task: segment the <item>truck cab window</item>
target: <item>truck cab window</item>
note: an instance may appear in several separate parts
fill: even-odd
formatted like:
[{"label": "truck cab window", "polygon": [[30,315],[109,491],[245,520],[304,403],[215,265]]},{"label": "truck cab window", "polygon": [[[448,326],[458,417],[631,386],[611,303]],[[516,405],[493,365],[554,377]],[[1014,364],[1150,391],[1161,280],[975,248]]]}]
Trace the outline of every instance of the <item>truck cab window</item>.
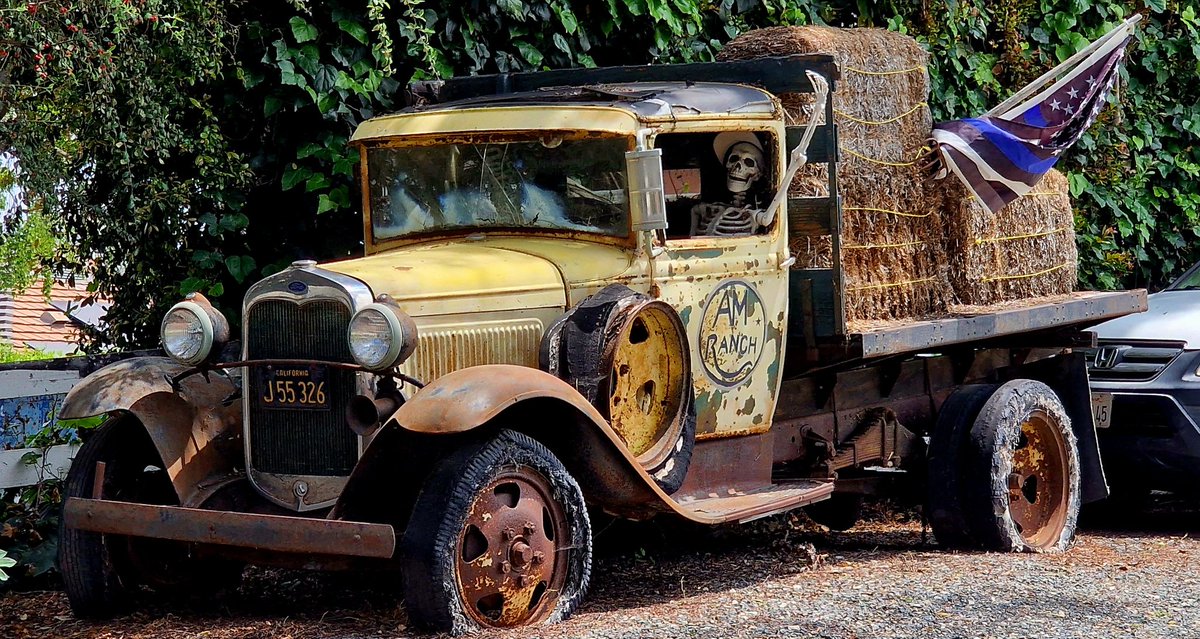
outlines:
[{"label": "truck cab window", "polygon": [[682,239],[694,237],[743,236],[765,233],[768,229],[760,224],[761,215],[773,196],[774,171],[772,138],[768,133],[740,131],[715,133],[679,133],[663,134],[657,137],[655,145],[663,150],[664,174],[669,225],[668,239]]}]

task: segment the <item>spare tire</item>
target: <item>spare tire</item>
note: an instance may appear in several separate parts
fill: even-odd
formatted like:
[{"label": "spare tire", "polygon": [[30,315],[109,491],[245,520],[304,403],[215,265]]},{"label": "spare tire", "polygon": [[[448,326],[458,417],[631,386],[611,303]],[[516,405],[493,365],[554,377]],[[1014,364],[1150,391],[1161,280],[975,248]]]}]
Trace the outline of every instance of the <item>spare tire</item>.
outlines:
[{"label": "spare tire", "polygon": [[683,484],[694,447],[696,419],[689,347],[683,322],[671,306],[620,285],[610,285],[577,305],[547,331],[541,350],[541,367],[572,384],[604,416],[644,469],[666,493],[673,493]]}]

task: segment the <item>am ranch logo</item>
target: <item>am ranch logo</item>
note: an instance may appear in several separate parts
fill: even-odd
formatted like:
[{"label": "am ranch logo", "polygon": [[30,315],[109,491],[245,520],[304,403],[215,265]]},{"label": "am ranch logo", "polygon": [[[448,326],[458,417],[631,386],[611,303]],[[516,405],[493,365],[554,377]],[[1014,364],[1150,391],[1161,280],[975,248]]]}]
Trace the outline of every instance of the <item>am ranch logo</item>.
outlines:
[{"label": "am ranch logo", "polygon": [[713,381],[724,386],[735,386],[746,380],[756,367],[764,345],[767,329],[762,302],[757,292],[744,281],[732,280],[721,284],[709,297],[705,305],[700,328],[700,355],[705,370]]}]

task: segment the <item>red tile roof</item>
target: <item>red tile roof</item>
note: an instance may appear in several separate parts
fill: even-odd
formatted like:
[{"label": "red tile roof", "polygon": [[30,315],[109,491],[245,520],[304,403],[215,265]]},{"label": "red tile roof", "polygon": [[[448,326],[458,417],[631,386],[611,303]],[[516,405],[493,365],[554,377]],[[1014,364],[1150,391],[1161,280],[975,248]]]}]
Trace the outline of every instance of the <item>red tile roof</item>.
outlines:
[{"label": "red tile roof", "polygon": [[67,345],[76,343],[79,329],[51,302],[68,302],[73,306],[79,306],[89,295],[86,282],[78,281],[73,288],[61,282],[55,282],[50,289],[49,299],[45,296],[40,280],[21,294],[0,294],[0,338],[19,347],[32,343],[40,345],[51,343]]}]

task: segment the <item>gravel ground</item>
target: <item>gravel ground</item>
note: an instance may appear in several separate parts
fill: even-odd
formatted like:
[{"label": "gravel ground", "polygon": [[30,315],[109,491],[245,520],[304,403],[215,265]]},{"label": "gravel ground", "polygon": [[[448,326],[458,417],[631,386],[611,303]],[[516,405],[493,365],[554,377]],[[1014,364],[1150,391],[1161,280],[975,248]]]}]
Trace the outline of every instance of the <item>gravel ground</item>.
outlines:
[{"label": "gravel ground", "polygon": [[[774,518],[751,526],[713,531],[662,524],[598,523],[597,558],[591,593],[583,608],[567,623],[534,631],[491,633],[496,637],[596,638],[655,637],[989,638],[1028,637],[1200,637],[1200,541],[1188,533],[1200,529],[1200,504],[1166,502],[1136,520],[1136,527],[1084,527],[1074,548],[1062,556],[942,552],[924,539],[921,526],[908,515],[878,509],[865,523],[846,533],[831,533],[801,517]],[[73,620],[59,592],[10,593],[0,597],[0,638],[161,638],[187,636],[231,638],[413,637],[391,587],[345,576],[251,569],[239,591],[193,600],[151,600],[133,615],[99,625]]]}]

